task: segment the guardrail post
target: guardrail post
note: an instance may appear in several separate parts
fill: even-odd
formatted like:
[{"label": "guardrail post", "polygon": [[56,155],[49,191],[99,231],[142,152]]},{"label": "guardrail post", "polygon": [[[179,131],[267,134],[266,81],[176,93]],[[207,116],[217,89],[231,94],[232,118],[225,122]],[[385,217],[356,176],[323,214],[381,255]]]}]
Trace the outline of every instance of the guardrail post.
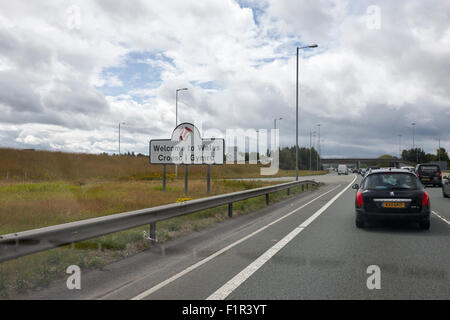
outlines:
[{"label": "guardrail post", "polygon": [[207,167],[207,194],[210,194],[210,169],[211,165],[208,164]]},{"label": "guardrail post", "polygon": [[185,179],[184,184],[185,194],[187,194],[188,190],[188,166],[189,165],[185,164]]},{"label": "guardrail post", "polygon": [[232,216],[232,213],[233,203],[229,203],[228,206],[228,215],[231,219]]},{"label": "guardrail post", "polygon": [[163,172],[162,176],[163,175],[162,179],[163,181],[162,190],[165,191],[166,189],[166,164],[163,164]]},{"label": "guardrail post", "polygon": [[309,184],[306,184],[306,190],[309,190]]},{"label": "guardrail post", "polygon": [[268,193],[264,196],[266,196],[266,205],[269,205],[269,193]]},{"label": "guardrail post", "polygon": [[302,193],[304,190],[304,185],[302,183],[301,188]]},{"label": "guardrail post", "polygon": [[287,194],[289,197],[290,193],[290,188],[288,188],[287,190]]},{"label": "guardrail post", "polygon": [[156,241],[156,222],[152,222],[154,223],[150,223],[150,232],[149,236],[150,240]]}]

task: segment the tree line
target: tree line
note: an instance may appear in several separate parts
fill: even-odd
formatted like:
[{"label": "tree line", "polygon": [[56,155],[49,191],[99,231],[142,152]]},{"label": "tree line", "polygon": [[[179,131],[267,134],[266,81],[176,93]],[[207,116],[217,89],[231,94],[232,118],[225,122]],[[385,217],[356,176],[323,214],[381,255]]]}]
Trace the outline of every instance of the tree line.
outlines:
[{"label": "tree line", "polygon": [[415,163],[425,163],[433,161],[438,161],[440,158],[440,161],[445,161],[450,165],[449,161],[450,161],[448,153],[445,148],[441,148],[436,150],[436,154],[427,153],[421,148],[410,148],[412,149],[402,151],[402,157],[401,159],[409,161]]}]

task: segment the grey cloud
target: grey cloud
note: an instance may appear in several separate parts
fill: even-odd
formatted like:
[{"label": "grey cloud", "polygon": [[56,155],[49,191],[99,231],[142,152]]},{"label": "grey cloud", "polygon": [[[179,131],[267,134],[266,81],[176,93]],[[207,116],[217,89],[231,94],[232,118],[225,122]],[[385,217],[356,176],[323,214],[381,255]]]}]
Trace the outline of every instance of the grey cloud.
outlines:
[{"label": "grey cloud", "polygon": [[39,112],[43,110],[43,108],[40,102],[40,97],[31,86],[27,77],[19,73],[8,71],[0,71],[0,103],[1,103],[9,107],[14,112]]},{"label": "grey cloud", "polygon": [[[155,96],[140,106],[146,110],[159,110],[155,122],[152,113],[140,113],[138,109],[108,104],[104,96],[89,83],[103,57],[95,55],[96,41],[90,42],[81,35],[74,37],[80,47],[69,45],[71,37],[64,34],[65,45],[49,44],[31,31],[29,36],[14,29],[0,29],[0,56],[16,69],[0,72],[0,109],[3,123],[18,124],[33,123],[54,124],[71,129],[115,131],[117,119],[125,119],[123,143],[142,145],[146,137],[165,136],[172,126],[175,106],[175,88],[188,86],[194,76],[220,84],[220,91],[209,94],[193,84],[188,93],[180,95],[179,115],[186,118],[205,117],[204,128],[272,128],[274,118],[284,117],[278,125],[281,130],[281,143],[286,146],[295,144],[295,65],[275,64],[272,69],[266,69],[257,44],[264,44],[264,53],[272,58],[282,53],[282,59],[292,59],[297,42],[318,42],[323,50],[314,52],[323,64],[332,61],[336,52],[345,57],[327,68],[322,68],[308,78],[301,68],[300,115],[300,145],[309,145],[309,129],[321,123],[324,155],[376,156],[385,153],[395,154],[397,150],[397,134],[403,134],[403,147],[410,146],[412,121],[417,121],[416,140],[429,152],[433,151],[436,138],[441,136],[443,147],[450,142],[449,120],[450,82],[448,78],[450,59],[444,40],[450,29],[450,4],[445,1],[411,0],[407,2],[376,1],[382,10],[382,29],[369,31],[359,19],[373,1],[350,2],[326,1],[277,1],[261,7],[266,11],[253,29],[267,37],[260,39],[241,37],[230,27],[224,35],[223,29],[229,26],[220,20],[213,2],[203,6],[193,5],[185,12],[176,12],[177,8],[163,7],[164,17],[145,1],[138,1],[131,4],[121,1],[97,0],[86,16],[99,17],[103,24],[118,33],[117,38],[102,29],[100,33],[112,47],[124,40],[131,51],[142,45],[147,50],[155,49],[173,59],[172,69],[164,73],[161,87],[155,90]],[[427,30],[430,42],[421,40],[413,30]],[[209,45],[222,42],[228,57],[221,57],[221,51]],[[386,80],[370,77],[370,71],[387,73]],[[174,28],[160,28],[174,17],[178,19]],[[92,147],[99,138],[95,135],[86,138],[88,147]],[[16,137],[7,133],[5,138],[13,146],[17,146]],[[404,88],[396,84],[404,84],[409,92],[392,92],[391,88]],[[250,67],[256,60],[262,62],[260,67]],[[200,37],[188,37],[199,30]],[[211,14],[198,22],[206,12]],[[93,46],[86,51],[86,42]],[[239,50],[231,59],[232,50]],[[170,110],[160,110],[167,105]],[[273,72],[279,66],[280,73]],[[65,142],[58,140],[58,146]]]},{"label": "grey cloud", "polygon": [[39,40],[27,34],[21,34],[20,36],[14,33],[14,29],[10,32],[6,29],[0,28],[0,56],[2,56],[19,68],[27,71],[34,70],[41,70],[48,68],[51,63],[51,51],[45,43],[39,42]]},{"label": "grey cloud", "polygon": [[59,80],[54,82],[53,90],[43,97],[43,102],[47,108],[55,112],[61,112],[80,113],[86,115],[97,115],[108,111],[109,107],[102,93],[101,93],[84,82],[71,79],[63,81]]},{"label": "grey cloud", "polygon": [[131,20],[142,19],[150,19],[154,18],[154,15],[149,8],[143,1],[139,0],[133,1],[132,3],[126,2],[119,0],[95,0],[96,4],[101,8],[103,12],[110,15],[115,19],[124,22]]},{"label": "grey cloud", "polygon": [[297,1],[278,0],[271,1],[267,9],[267,13],[270,18],[278,19],[285,23],[289,31],[294,34],[300,34],[304,42],[324,43],[332,40],[331,36],[335,33],[335,28],[339,18],[333,14],[332,10],[335,5],[332,1],[324,0],[311,0]]}]

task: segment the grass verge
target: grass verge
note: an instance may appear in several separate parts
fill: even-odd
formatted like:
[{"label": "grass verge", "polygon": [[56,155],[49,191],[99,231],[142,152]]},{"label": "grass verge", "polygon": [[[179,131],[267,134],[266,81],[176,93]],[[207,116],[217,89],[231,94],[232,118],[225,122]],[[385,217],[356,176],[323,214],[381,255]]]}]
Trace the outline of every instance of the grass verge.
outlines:
[{"label": "grass verge", "polygon": [[[148,233],[148,225],[133,229],[74,244],[9,261],[0,264],[0,298],[7,299],[30,291],[47,287],[52,281],[66,277],[65,270],[70,265],[76,264],[84,271],[103,267],[108,264],[152,247],[153,243],[143,237]],[[190,233],[202,230],[228,219],[227,206],[222,206],[163,221],[157,223],[157,236],[158,242],[163,243]],[[59,194],[58,191],[75,193],[78,197],[77,201],[84,199],[82,189],[91,187],[87,186],[74,187],[73,185],[61,183],[51,187],[46,185],[34,186],[22,186],[12,190],[8,189],[4,192],[22,193],[24,188],[28,196],[33,197],[33,192],[44,191],[50,193],[49,198]],[[224,193],[260,187],[271,184],[266,182],[252,181],[239,181],[219,180],[212,183],[214,192]],[[233,216],[237,216],[263,208],[265,204],[265,195],[233,203]],[[183,200],[178,185],[174,184],[173,189],[164,192],[165,201],[176,202],[172,199]],[[270,203],[281,201],[287,197],[285,190],[270,195]],[[195,197],[204,194],[199,190],[195,193],[196,188],[202,189],[204,185],[200,181],[189,197]],[[94,189],[93,194],[103,195],[104,188],[90,186]],[[291,188],[291,196],[302,192],[301,187]],[[155,186],[151,184],[145,187],[155,192]],[[36,221],[29,225],[40,225]],[[111,197],[116,196],[113,190]],[[132,192],[137,192],[132,187]],[[2,196],[4,190],[0,190]]]}]

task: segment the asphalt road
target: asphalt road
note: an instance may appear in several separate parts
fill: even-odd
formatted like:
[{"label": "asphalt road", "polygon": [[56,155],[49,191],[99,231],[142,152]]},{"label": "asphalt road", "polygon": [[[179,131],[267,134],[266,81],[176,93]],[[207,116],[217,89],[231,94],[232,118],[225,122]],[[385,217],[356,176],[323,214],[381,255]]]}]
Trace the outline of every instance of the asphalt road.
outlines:
[{"label": "asphalt road", "polygon": [[[450,299],[450,199],[443,199],[440,188],[427,188],[431,199],[432,214],[430,231],[422,231],[415,225],[382,224],[363,229],[356,228],[354,221],[354,203],[355,191],[349,188],[356,176],[328,175],[322,178],[328,183],[318,190],[271,205],[260,211],[226,221],[213,228],[196,233],[112,264],[100,271],[92,271],[82,275],[82,289],[69,291],[63,281],[49,288],[25,297],[43,299],[258,299]],[[369,290],[367,286],[368,266],[379,266],[381,288]]]}]

